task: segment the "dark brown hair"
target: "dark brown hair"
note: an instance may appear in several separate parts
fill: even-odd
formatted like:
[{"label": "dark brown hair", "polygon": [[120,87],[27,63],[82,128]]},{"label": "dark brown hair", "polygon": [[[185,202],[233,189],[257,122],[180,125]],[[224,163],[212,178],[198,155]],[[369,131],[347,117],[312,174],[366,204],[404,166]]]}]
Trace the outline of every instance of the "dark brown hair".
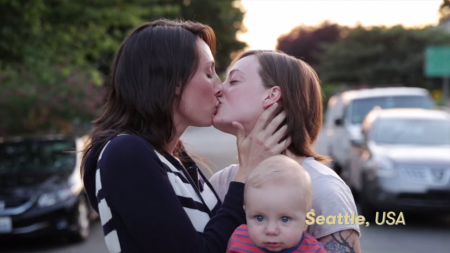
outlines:
[{"label": "dark brown hair", "polygon": [[287,135],[293,139],[288,149],[294,154],[298,156],[314,157],[317,160],[323,162],[329,162],[329,158],[314,152],[313,147],[314,142],[316,141],[322,126],[323,109],[322,102],[322,93],[319,79],[315,71],[306,63],[282,52],[269,50],[251,50],[243,53],[234,60],[233,64],[240,59],[252,55],[256,56],[261,66],[259,72],[264,86],[268,88],[279,86],[282,92],[282,96],[279,102],[286,113]]},{"label": "dark brown hair", "polygon": [[[196,42],[197,38],[203,39],[210,48],[213,55],[215,55],[216,45],[216,37],[211,27],[195,22],[162,19],[146,23],[134,29],[125,40],[118,51],[113,62],[110,80],[110,88],[106,103],[102,108],[100,117],[93,121],[94,125],[91,134],[90,141],[84,151],[82,162],[82,174],[86,159],[94,144],[99,143],[103,145],[114,136],[120,133],[127,133],[136,135],[148,141],[157,151],[162,152],[167,148],[167,144],[174,138],[175,128],[173,120],[173,104],[177,85],[181,85],[181,95],[186,85],[196,72],[199,62],[199,54]],[[174,154],[184,149],[183,145],[180,140],[175,147]]]}]

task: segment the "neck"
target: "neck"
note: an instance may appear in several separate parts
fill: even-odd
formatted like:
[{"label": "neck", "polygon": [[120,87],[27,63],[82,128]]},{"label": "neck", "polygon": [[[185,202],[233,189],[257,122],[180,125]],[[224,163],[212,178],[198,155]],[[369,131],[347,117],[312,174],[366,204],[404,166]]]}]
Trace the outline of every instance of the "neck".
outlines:
[{"label": "neck", "polygon": [[175,113],[173,123],[174,121],[175,129],[175,134],[170,142],[168,143],[166,152],[167,152],[172,155],[173,155],[174,150],[181,136],[185,131],[189,125],[177,114],[179,113]]},{"label": "neck", "polygon": [[167,146],[167,150],[166,150],[169,154],[173,154],[175,148],[182,134],[183,134],[187,127],[180,127],[176,126],[176,130],[175,135],[172,139],[168,144]]}]

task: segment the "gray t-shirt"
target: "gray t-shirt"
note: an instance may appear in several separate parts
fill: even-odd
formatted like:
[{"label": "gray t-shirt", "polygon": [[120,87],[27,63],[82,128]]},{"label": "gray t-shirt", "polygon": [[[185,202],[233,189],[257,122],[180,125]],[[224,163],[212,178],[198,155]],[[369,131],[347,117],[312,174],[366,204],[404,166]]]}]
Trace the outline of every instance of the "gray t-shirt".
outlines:
[{"label": "gray t-shirt", "polygon": [[[320,215],[327,216],[336,216],[336,224],[329,224],[325,223],[321,225],[315,224],[308,226],[307,232],[318,239],[342,230],[353,229],[360,235],[359,225],[355,224],[345,224],[344,218],[342,218],[342,224],[338,224],[338,216],[340,212],[344,217],[347,212],[351,218],[353,211],[355,219],[358,215],[356,206],[351,191],[344,181],[331,169],[311,157],[304,159],[301,165],[310,174],[312,185],[312,207],[315,212],[315,219]],[[210,182],[218,194],[222,202],[227,193],[230,182],[234,180],[236,174],[239,168],[238,164],[234,164],[216,173],[210,178]]]}]

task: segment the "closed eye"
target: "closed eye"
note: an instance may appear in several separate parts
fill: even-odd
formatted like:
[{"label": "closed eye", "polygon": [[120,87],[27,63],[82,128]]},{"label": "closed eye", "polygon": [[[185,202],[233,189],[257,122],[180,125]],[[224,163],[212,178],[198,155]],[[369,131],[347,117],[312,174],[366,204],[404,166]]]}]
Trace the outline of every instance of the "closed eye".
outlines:
[{"label": "closed eye", "polygon": [[230,85],[231,84],[238,82],[237,80],[234,80],[230,81]]}]

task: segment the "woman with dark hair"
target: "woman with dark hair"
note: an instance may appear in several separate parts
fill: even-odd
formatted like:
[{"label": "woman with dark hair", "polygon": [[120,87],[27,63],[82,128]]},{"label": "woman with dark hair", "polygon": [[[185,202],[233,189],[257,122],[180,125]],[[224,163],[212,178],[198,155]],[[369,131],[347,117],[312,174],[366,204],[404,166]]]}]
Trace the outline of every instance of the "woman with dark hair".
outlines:
[{"label": "woman with dark hair", "polygon": [[[274,132],[283,119],[283,114],[275,116],[280,110],[274,106],[264,112],[257,124],[260,130],[252,132],[249,138],[239,138],[241,167],[230,184],[227,197],[221,202],[206,178],[187,154],[179,138],[188,126],[210,126],[218,104],[217,96],[222,92],[222,84],[214,68],[215,36],[212,28],[199,23],[164,20],[159,20],[136,27],[119,49],[113,64],[109,95],[99,118],[95,120],[90,143],[84,152],[82,163],[84,184],[91,205],[99,213],[107,246],[110,252],[225,252],[228,240],[235,228],[246,221],[243,209],[243,189],[247,176],[260,160],[271,155],[282,152],[289,144],[289,140],[278,143],[286,133],[281,130]],[[269,143],[265,139],[277,140]]]},{"label": "woman with dark hair", "polygon": [[[321,215],[325,217],[333,216],[339,219],[333,224],[328,224],[328,220],[322,224],[313,224],[308,227],[307,232],[323,243],[328,252],[361,252],[359,242],[359,226],[354,222],[349,221],[347,217],[357,217],[357,210],[353,197],[349,188],[334,171],[323,164],[327,162],[328,158],[314,152],[313,145],[317,138],[322,125],[322,94],[318,77],[314,70],[306,63],[293,57],[280,52],[270,51],[247,51],[237,57],[231,67],[224,85],[223,91],[218,97],[221,104],[213,120],[213,125],[221,131],[240,136],[245,136],[256,127],[255,123],[265,109],[275,103],[281,104],[286,115],[286,123],[281,129],[286,128],[287,136],[291,138],[291,143],[284,154],[298,162],[310,175],[312,188],[312,208],[315,212],[315,218]],[[210,181],[222,200],[226,194],[229,186],[239,169],[239,165],[232,165],[218,172],[211,177]],[[232,124],[235,121],[239,122],[238,132]]]}]

